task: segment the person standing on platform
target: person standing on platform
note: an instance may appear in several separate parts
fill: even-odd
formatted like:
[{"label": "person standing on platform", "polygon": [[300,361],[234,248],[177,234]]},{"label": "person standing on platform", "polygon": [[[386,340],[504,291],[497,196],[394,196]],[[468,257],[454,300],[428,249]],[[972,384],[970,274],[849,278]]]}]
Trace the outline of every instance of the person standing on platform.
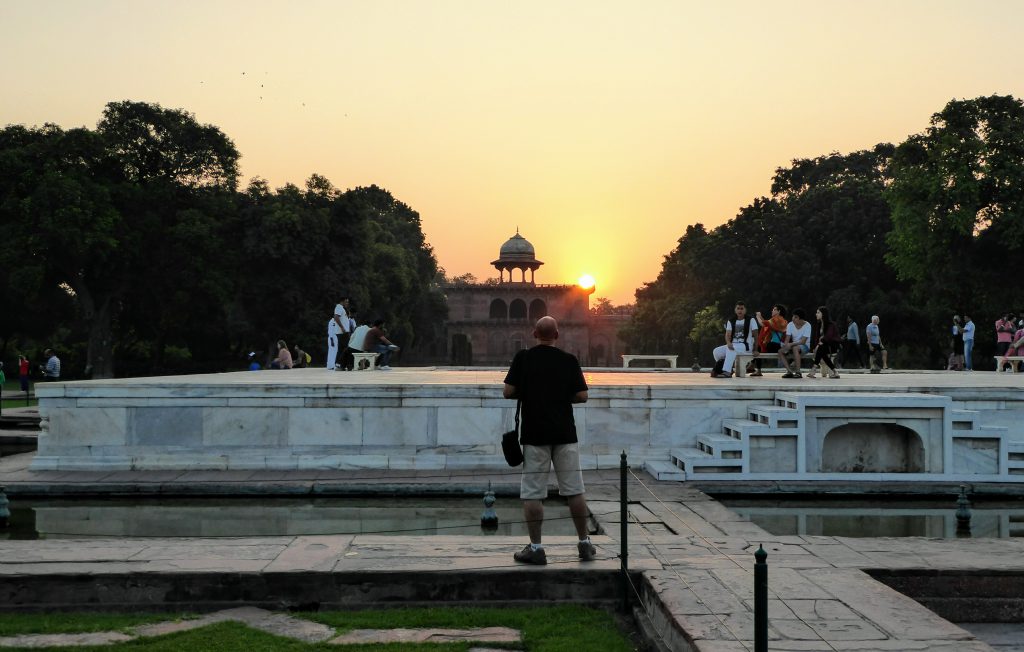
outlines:
[{"label": "person standing on platform", "polygon": [[954,315],[951,330],[951,349],[946,370],[963,371],[964,346],[963,333],[963,325],[959,315]]},{"label": "person standing on platform", "polygon": [[[881,341],[879,325],[880,319],[876,314],[871,317],[871,322],[866,328],[866,336],[869,352],[869,360],[872,366],[872,372],[877,373],[882,369],[888,369],[887,358],[887,351]],[[878,369],[879,357],[881,360],[881,369]]]},{"label": "person standing on platform", "polygon": [[968,371],[973,371],[973,350],[975,339],[975,332],[976,328],[970,316],[965,313],[963,317],[964,322],[963,329],[964,359],[964,368]]},{"label": "person standing on platform", "polygon": [[758,320],[753,317],[746,317],[746,308],[744,302],[737,302],[734,309],[735,317],[725,323],[725,344],[714,349],[713,354],[716,363],[711,373],[712,378],[731,378],[737,352],[750,352],[758,330]]},{"label": "person standing on platform", "polygon": [[45,380],[49,382],[60,380],[61,370],[61,362],[52,349],[47,348],[44,352],[44,355],[47,359],[45,366],[41,368],[44,375]]},{"label": "person standing on platform", "polygon": [[539,565],[547,564],[546,553],[542,543],[543,501],[547,496],[547,487],[550,470],[554,465],[560,495],[566,497],[578,538],[577,550],[580,560],[589,561],[596,557],[596,549],[590,540],[587,526],[588,514],[572,405],[587,402],[588,388],[576,357],[555,347],[559,334],[556,320],[548,315],[537,320],[533,333],[537,346],[517,352],[504,381],[503,397],[521,401],[522,421],[520,438],[523,446],[524,462],[521,491],[530,543],[513,555],[516,562]]},{"label": "person standing on platform", "polygon": [[858,365],[861,369],[864,365],[861,355],[861,342],[859,334],[859,326],[852,316],[848,315],[846,319],[846,333],[843,338],[842,347],[842,361],[841,366],[845,368],[850,368],[850,364],[855,357]]},{"label": "person standing on platform", "polygon": [[19,379],[21,391],[25,393],[27,398],[30,391],[30,379],[29,374],[30,364],[28,358],[23,355],[19,355]]},{"label": "person standing on platform", "polygon": [[820,305],[815,314],[818,325],[818,340],[814,349],[814,357],[810,370],[806,377],[814,379],[819,365],[823,363],[830,369],[829,378],[836,379],[840,377],[831,359],[832,355],[838,351],[841,339],[839,333],[838,327],[831,319],[827,307]]},{"label": "person standing on platform", "polygon": [[330,371],[335,370],[337,365],[337,357],[343,338],[346,346],[349,333],[350,333],[350,322],[346,310],[350,301],[347,297],[343,297],[335,307],[334,312],[328,324],[328,351],[326,368]]}]

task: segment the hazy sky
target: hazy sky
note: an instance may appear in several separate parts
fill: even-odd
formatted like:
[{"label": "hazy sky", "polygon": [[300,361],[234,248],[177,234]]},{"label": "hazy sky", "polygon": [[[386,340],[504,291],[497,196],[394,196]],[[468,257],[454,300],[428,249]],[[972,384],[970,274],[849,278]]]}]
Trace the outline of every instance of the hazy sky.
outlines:
[{"label": "hazy sky", "polygon": [[948,100],[997,93],[1024,97],[1024,1],[959,2],[931,0],[756,2],[449,1],[347,2],[0,0],[0,125],[15,123],[94,127],[106,101],[131,99],[191,110],[201,122],[219,125],[241,152],[243,177],[263,176],[276,187],[320,172],[341,189],[377,183],[417,210],[439,261],[451,274],[498,275],[488,264],[518,227],[546,264],[535,276],[538,283],[572,283],[584,272],[597,278],[597,295],[628,303],[637,287],[653,279],[688,224],[719,225],[769,188],[772,172],[792,159],[865,148],[921,131]]}]

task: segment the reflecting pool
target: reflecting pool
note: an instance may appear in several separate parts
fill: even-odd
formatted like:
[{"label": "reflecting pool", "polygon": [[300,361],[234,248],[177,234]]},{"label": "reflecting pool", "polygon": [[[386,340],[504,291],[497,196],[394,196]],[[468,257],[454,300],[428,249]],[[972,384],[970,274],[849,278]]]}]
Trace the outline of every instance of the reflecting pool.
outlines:
[{"label": "reflecting pool", "polygon": [[[896,499],[880,496],[861,496],[848,498],[823,499],[791,498],[756,498],[718,497],[723,504],[772,534],[856,537],[924,537],[957,538],[956,497],[920,499]],[[1024,536],[1024,500],[995,501],[981,500],[972,503],[971,536],[993,538]]]},{"label": "reflecting pool", "polygon": [[[484,508],[482,497],[403,497],[237,498],[155,499],[146,497],[116,498],[11,500],[12,527],[0,531],[0,539],[147,537],[231,537],[332,534],[375,534],[393,536],[418,536],[441,535],[479,536],[497,535],[527,536],[520,501],[512,497],[498,497],[495,508],[500,521],[496,529],[484,530],[479,523]],[[544,534],[571,535],[575,533],[567,505],[554,497],[545,502]]]}]

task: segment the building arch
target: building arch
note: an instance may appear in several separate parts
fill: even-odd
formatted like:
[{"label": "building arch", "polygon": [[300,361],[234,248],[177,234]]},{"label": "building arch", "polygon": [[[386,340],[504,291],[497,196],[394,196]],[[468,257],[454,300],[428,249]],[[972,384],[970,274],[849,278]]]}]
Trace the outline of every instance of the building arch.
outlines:
[{"label": "building arch", "polygon": [[490,302],[489,317],[491,319],[508,319],[508,309],[504,300],[497,298]]},{"label": "building arch", "polygon": [[529,305],[529,318],[532,322],[548,315],[546,303],[540,299],[533,299]]},{"label": "building arch", "polygon": [[854,473],[923,473],[925,469],[925,453],[923,441],[918,433],[912,429],[896,423],[867,423],[855,422],[836,427],[827,433],[822,444],[821,472]]},{"label": "building arch", "polygon": [[527,319],[528,315],[526,302],[521,299],[514,299],[509,305],[508,319]]}]

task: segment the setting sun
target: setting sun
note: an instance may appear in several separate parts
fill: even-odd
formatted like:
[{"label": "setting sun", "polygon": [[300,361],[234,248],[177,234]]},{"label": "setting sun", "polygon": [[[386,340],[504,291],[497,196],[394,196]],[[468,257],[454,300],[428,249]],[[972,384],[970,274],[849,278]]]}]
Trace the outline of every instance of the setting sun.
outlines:
[{"label": "setting sun", "polygon": [[578,285],[585,289],[591,288],[595,286],[595,280],[592,275],[587,274],[583,274],[578,280]]}]

